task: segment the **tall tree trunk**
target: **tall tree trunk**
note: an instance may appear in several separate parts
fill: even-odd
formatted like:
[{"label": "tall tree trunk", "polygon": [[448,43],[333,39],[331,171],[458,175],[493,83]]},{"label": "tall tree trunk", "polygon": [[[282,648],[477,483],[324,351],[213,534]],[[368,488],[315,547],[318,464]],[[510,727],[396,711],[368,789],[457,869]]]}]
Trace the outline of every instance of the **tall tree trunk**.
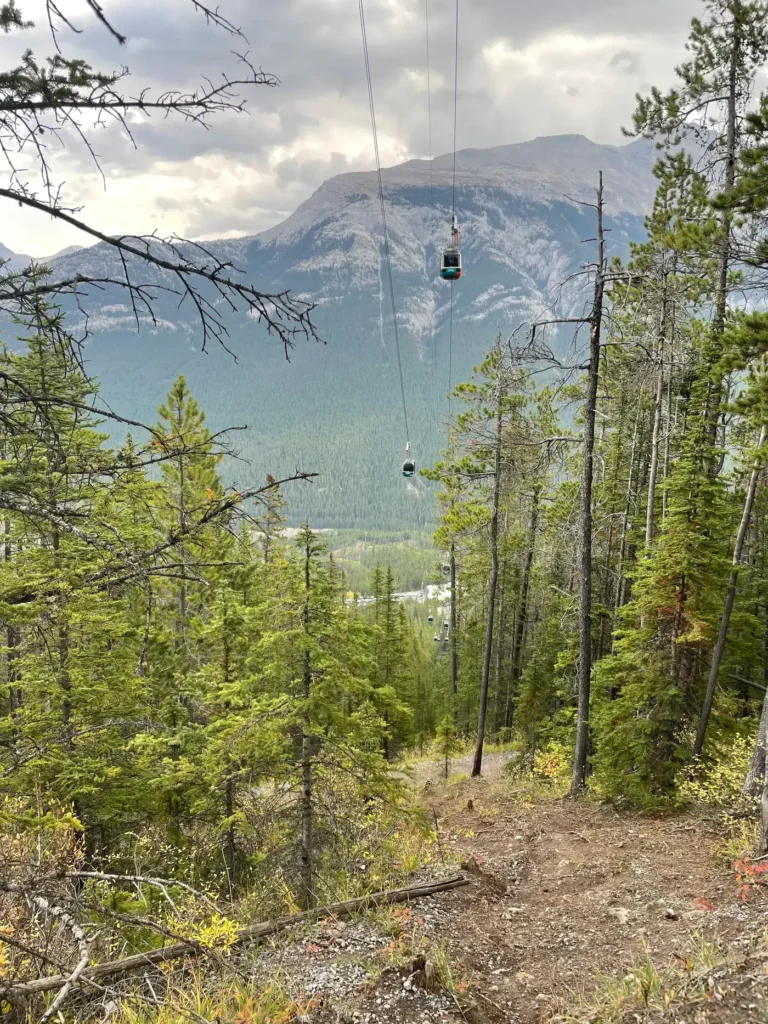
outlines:
[{"label": "tall tree trunk", "polygon": [[[743,39],[738,16],[741,3],[732,6],[734,18],[734,31],[731,47],[728,76],[724,168],[722,189],[717,190],[729,195],[736,181],[738,134],[738,74],[743,52]],[[719,246],[717,280],[712,327],[713,344],[711,362],[720,357],[720,342],[725,332],[728,298],[728,279],[731,266],[733,211],[724,205],[719,216],[722,235]],[[711,444],[716,444],[722,401],[722,385],[720,381],[709,386],[713,401],[708,402],[708,433]],[[710,472],[717,476],[723,462],[716,458]]]},{"label": "tall tree trunk", "polygon": [[505,728],[511,728],[513,715],[513,701],[518,692],[522,668],[522,653],[527,623],[531,573],[534,559],[536,538],[538,526],[540,486],[534,485],[529,527],[529,534],[520,592],[520,602],[515,627],[510,678],[505,711]]},{"label": "tall tree trunk", "polygon": [[311,536],[307,530],[307,537],[305,555],[305,600],[303,612],[304,632],[308,642],[304,652],[303,687],[304,702],[301,759],[301,839],[300,843],[301,865],[301,885],[300,902],[303,909],[311,909],[315,903],[313,876],[313,784],[312,739],[310,732],[310,701],[312,678],[311,655],[308,643],[310,632],[310,583]]},{"label": "tall tree trunk", "polygon": [[497,628],[495,670],[494,708],[493,723],[493,732],[496,736],[500,731],[501,720],[501,695],[503,668],[504,627],[505,623],[504,615],[505,607],[505,585],[504,572],[502,571],[502,577],[499,594],[498,624]]},{"label": "tall tree trunk", "polygon": [[[225,777],[225,814],[228,822],[224,840],[224,850],[229,879],[230,892],[237,882],[236,843],[236,834],[234,818],[236,799],[235,768],[230,762],[227,766]],[[222,624],[222,669],[223,683],[227,688],[231,680],[231,659],[228,612],[228,607],[225,602],[223,611]],[[228,701],[225,705],[225,714],[228,715],[231,709]]]},{"label": "tall tree trunk", "polygon": [[494,471],[494,483],[490,532],[490,543],[491,565],[489,580],[481,684],[477,739],[472,772],[472,778],[481,775],[488,697],[488,693],[495,615],[496,594],[499,564],[498,553],[498,532],[501,479],[501,449],[503,410],[503,390],[502,379],[503,367],[500,360],[497,372],[499,374],[495,436]]},{"label": "tall tree trunk", "polygon": [[758,453],[754,462],[745,500],[742,517],[735,544],[729,582],[717,640],[714,650],[704,702],[693,751],[694,756],[699,756],[702,752],[727,638],[730,621],[735,601],[740,566],[744,544],[749,528],[761,465],[761,451],[768,435],[768,424],[763,423],[758,442]]},{"label": "tall tree trunk", "polygon": [[[185,552],[185,547],[183,543],[178,546],[181,564],[180,572],[181,578],[178,594],[179,635],[181,646],[186,647],[187,596],[186,583]],[[179,476],[179,497],[178,522],[181,535],[185,536],[186,526],[185,485],[185,468],[183,454],[177,459]]]},{"label": "tall tree trunk", "polygon": [[[6,671],[9,690],[9,707],[11,718],[15,718],[22,705],[22,692],[18,686],[19,676],[17,665],[18,649],[20,641],[20,636],[18,628],[8,623],[5,630],[6,634]],[[12,558],[12,528],[10,520],[4,520],[4,562],[10,562]]]},{"label": "tall tree trunk", "polygon": [[664,384],[663,341],[659,346],[658,354],[659,362],[656,386],[651,448],[651,457],[648,481],[645,539],[645,551],[646,555],[650,554],[653,543],[655,516],[655,503],[658,472]]},{"label": "tall tree trunk", "polygon": [[662,524],[666,521],[668,506],[668,488],[665,483],[669,479],[670,471],[672,427],[673,422],[672,413],[672,370],[673,362],[671,353],[670,356],[670,364],[667,378],[665,423],[666,421],[666,433],[664,445],[663,479],[665,484],[662,495]]},{"label": "tall tree trunk", "polygon": [[744,796],[755,798],[759,796],[762,790],[766,773],[766,763],[768,759],[768,687],[764,697],[757,735],[748,771],[742,789]]},{"label": "tall tree trunk", "polygon": [[625,579],[624,567],[626,562],[629,522],[632,505],[633,490],[640,417],[640,408],[638,404],[631,445],[624,512],[622,519],[619,552],[619,558],[614,605],[614,615],[624,605]]},{"label": "tall tree trunk", "polygon": [[597,202],[597,229],[598,249],[593,308],[590,320],[590,352],[584,424],[580,525],[579,663],[578,680],[578,705],[575,748],[570,795],[576,796],[583,790],[586,781],[589,738],[589,715],[592,657],[591,626],[592,598],[592,494],[596,415],[599,374],[601,333],[605,284],[605,246],[603,220],[603,177],[600,173]]},{"label": "tall tree trunk", "polygon": [[454,722],[457,722],[458,669],[457,630],[457,599],[455,542],[452,541],[450,549],[450,648],[451,670],[451,696]]}]

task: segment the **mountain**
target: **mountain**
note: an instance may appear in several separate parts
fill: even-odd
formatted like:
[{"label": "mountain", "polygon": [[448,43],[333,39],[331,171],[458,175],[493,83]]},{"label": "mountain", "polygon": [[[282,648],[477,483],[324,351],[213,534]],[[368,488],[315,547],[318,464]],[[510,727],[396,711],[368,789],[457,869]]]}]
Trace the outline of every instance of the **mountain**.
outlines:
[{"label": "mountain", "polygon": [[[0,243],[0,265],[5,267],[10,271],[22,270],[32,262],[33,258],[25,254],[18,254],[14,252],[2,243]],[[34,259],[38,264],[49,264],[57,259],[83,251],[85,247],[77,245],[71,245],[62,249],[52,256]]]},{"label": "mountain", "polygon": [[[319,481],[288,494],[292,522],[308,517],[315,526],[411,527],[432,522],[432,490],[422,479],[405,480],[399,472],[406,436],[385,273],[376,174],[342,174],[327,181],[285,221],[256,236],[205,244],[218,257],[229,259],[265,292],[289,288],[317,302],[316,321],[324,344],[301,342],[287,364],[281,348],[244,315],[228,321],[235,360],[220,348],[202,354],[194,316],[170,297],[159,300],[159,323],[136,333],[132,313],[120,292],[95,292],[89,300],[93,337],[86,348],[91,370],[103,380],[103,397],[117,409],[149,421],[177,373],[185,373],[214,427],[247,424],[250,432],[233,436],[244,460],[228,464],[230,481],[240,485],[301,469],[320,471]],[[593,202],[599,171],[604,173],[610,254],[625,255],[630,242],[644,237],[643,221],[655,193],[653,148],[642,140],[623,146],[602,146],[574,134],[456,154],[456,204],[465,274],[453,287],[438,279],[439,249],[448,243],[453,189],[453,153],[430,162],[416,159],[383,171],[411,446],[420,466],[433,460],[443,442],[449,374],[453,384],[465,379],[499,332],[507,334],[554,303],[563,314],[581,308],[583,283],[564,280],[593,256],[594,211],[581,204]],[[55,274],[119,273],[117,255],[104,243],[53,260]],[[449,352],[451,286],[453,291],[452,341]]]},{"label": "mountain", "polygon": [[38,261],[42,263],[50,262],[56,259],[75,254],[84,250],[85,246],[75,245],[71,245],[66,247],[65,247],[52,256],[50,257],[46,257]]},{"label": "mountain", "polygon": [[21,254],[16,254],[0,242],[0,265],[4,267],[9,271],[15,271],[20,270],[27,266],[31,261],[31,257]]}]

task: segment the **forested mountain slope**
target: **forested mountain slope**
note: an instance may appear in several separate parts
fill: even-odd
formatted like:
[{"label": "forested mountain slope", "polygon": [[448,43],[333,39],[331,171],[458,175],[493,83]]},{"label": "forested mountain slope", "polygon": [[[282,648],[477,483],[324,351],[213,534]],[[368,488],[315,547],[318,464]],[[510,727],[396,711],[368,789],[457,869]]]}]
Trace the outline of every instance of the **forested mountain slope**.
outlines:
[{"label": "forested mountain slope", "polygon": [[[300,342],[287,365],[281,348],[243,316],[226,319],[235,358],[214,345],[202,354],[193,310],[169,295],[160,300],[161,321],[154,326],[145,318],[139,336],[124,296],[99,291],[86,298],[93,336],[87,347],[90,370],[102,380],[103,396],[117,409],[148,419],[180,371],[203,403],[213,428],[247,424],[249,432],[237,435],[236,444],[246,461],[232,464],[226,474],[241,485],[299,467],[321,473],[318,483],[289,495],[292,522],[308,517],[316,526],[412,527],[433,521],[432,493],[424,481],[407,482],[398,474],[405,439],[389,300],[384,277],[381,221],[374,173],[351,173],[330,179],[285,222],[257,236],[207,244],[212,253],[231,261],[266,292],[287,288],[318,303],[315,319],[323,344]],[[562,283],[594,254],[581,241],[594,235],[594,212],[578,203],[592,200],[600,169],[605,173],[611,252],[625,254],[629,240],[640,238],[654,191],[652,147],[644,140],[622,147],[599,146],[580,136],[563,136],[457,154],[457,203],[466,275],[454,287],[452,382],[463,381],[499,331],[506,334],[553,303],[564,314],[580,306],[579,282]],[[452,155],[433,161],[412,161],[384,172],[411,440],[418,465],[430,463],[442,444],[437,430],[445,417],[449,375],[450,285],[437,277],[439,250],[448,240],[452,186]],[[55,274],[119,273],[119,256],[103,244],[53,261]],[[171,277],[158,283],[174,288]]]}]

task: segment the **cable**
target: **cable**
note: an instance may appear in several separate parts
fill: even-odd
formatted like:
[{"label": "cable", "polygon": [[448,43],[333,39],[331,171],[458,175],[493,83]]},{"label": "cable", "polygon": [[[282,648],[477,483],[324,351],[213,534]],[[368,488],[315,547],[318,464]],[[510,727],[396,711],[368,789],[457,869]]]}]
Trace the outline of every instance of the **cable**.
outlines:
[{"label": "cable", "polygon": [[450,428],[451,400],[452,384],[452,351],[453,329],[453,279],[450,282],[450,305],[449,328],[449,347],[448,370],[448,410],[449,430]]},{"label": "cable", "polygon": [[[433,159],[432,135],[431,100],[431,75],[429,19],[429,0],[425,0],[426,46],[426,60],[428,107],[428,129],[429,163],[430,201],[430,206],[433,216],[435,211],[434,202]],[[433,363],[437,364],[437,333],[433,322],[432,332],[433,338]]]},{"label": "cable", "polygon": [[453,177],[452,200],[452,210],[454,217],[456,212],[456,158],[457,136],[457,107],[458,85],[458,56],[459,34],[459,0],[455,0],[456,11],[455,16],[455,63],[454,86],[454,121],[453,144]]},{"label": "cable", "polygon": [[386,219],[384,194],[378,140],[368,47],[363,0],[358,0],[367,84],[379,191],[386,261],[395,341],[404,419],[406,438],[407,443],[410,437],[408,422],[397,318],[389,239]]},{"label": "cable", "polygon": [[[452,194],[452,211],[455,225],[456,207],[456,161],[457,139],[457,108],[458,86],[458,56],[459,34],[459,0],[455,0],[456,11],[455,16],[455,59],[454,82],[454,118],[453,141],[453,171]],[[453,330],[453,279],[451,279],[450,286],[449,352],[448,417],[450,421],[452,380],[452,352]]]},{"label": "cable", "polygon": [[430,197],[430,204],[433,211],[434,209],[434,200],[432,138],[431,99],[430,45],[429,24],[429,0],[425,0],[426,40],[426,60],[427,80],[428,102],[428,133],[429,155]]}]

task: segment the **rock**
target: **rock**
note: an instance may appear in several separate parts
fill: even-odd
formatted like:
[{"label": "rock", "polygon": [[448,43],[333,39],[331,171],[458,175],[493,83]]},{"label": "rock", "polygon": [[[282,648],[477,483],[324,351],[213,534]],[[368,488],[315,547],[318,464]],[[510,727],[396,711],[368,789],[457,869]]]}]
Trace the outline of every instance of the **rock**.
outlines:
[{"label": "rock", "polygon": [[473,801],[470,797],[470,799],[468,799],[466,807],[467,811],[473,811],[474,809]]},{"label": "rock", "polygon": [[470,856],[462,862],[460,866],[462,871],[479,876],[483,874],[482,868],[474,856]]},{"label": "rock", "polygon": [[696,909],[692,910],[689,910],[683,913],[682,918],[683,920],[691,922],[700,920],[706,913],[706,911],[702,909]]},{"label": "rock", "polygon": [[679,919],[678,913],[672,908],[667,907],[664,911],[664,916],[666,919],[675,921]]},{"label": "rock", "polygon": [[628,909],[621,907],[612,907],[608,909],[608,916],[612,917],[617,920],[620,925],[625,926],[628,922],[630,914]]}]

